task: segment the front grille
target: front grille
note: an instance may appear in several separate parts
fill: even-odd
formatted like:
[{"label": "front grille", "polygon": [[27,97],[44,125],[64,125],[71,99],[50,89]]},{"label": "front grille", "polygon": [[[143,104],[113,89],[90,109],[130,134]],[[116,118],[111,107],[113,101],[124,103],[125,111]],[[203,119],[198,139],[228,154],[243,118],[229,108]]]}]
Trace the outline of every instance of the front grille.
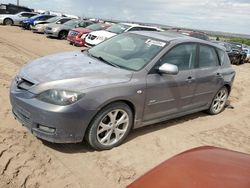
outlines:
[{"label": "front grille", "polygon": [[69,35],[72,36],[77,36],[79,33],[80,32],[74,31],[70,31]]},{"label": "front grille", "polygon": [[16,79],[17,88],[19,89],[26,90],[30,89],[30,87],[31,87],[35,84],[27,80],[20,78],[22,79],[19,78],[18,80]]},{"label": "front grille", "polygon": [[88,39],[93,40],[97,37],[97,36],[89,34],[88,37]]}]

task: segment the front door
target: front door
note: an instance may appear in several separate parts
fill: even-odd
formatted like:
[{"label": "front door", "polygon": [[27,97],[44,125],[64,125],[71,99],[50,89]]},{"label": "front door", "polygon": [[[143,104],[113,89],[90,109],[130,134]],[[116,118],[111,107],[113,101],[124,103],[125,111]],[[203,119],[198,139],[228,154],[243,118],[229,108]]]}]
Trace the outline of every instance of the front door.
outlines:
[{"label": "front door", "polygon": [[170,115],[184,111],[190,110],[193,107],[191,102],[193,97],[195,86],[195,78],[193,74],[193,70],[195,66],[196,56],[196,51],[197,45],[192,43],[188,43],[175,46],[171,50],[166,53],[156,65],[158,67],[165,63],[177,65],[179,72],[177,75],[161,74],[156,71],[154,71],[148,74],[146,79],[147,83],[146,97],[144,115],[144,121],[149,121],[158,118],[164,118]]}]

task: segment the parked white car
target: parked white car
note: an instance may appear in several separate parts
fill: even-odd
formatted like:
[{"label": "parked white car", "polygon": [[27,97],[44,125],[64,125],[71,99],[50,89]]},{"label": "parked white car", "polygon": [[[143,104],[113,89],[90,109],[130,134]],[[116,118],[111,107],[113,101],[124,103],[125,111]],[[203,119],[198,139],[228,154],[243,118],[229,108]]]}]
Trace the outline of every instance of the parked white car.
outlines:
[{"label": "parked white car", "polygon": [[119,23],[121,24],[116,24],[112,26],[105,30],[95,31],[92,32],[87,35],[85,39],[86,44],[86,47],[91,47],[96,45],[102,42],[107,39],[119,34],[130,31],[141,31],[139,30],[148,31],[162,31],[162,30],[156,27],[139,25],[140,24],[123,23]]},{"label": "parked white car", "polygon": [[13,14],[1,14],[0,17],[0,24],[7,25],[21,25],[20,22],[24,20],[33,16],[37,15],[37,13],[31,12],[19,12],[21,13]]}]

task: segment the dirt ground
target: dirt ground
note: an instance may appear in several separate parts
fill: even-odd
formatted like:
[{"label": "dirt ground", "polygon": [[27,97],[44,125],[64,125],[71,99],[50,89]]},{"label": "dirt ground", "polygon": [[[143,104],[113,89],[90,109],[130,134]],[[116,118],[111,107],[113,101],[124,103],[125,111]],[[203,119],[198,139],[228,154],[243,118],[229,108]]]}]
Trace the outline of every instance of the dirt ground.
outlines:
[{"label": "dirt ground", "polygon": [[165,160],[185,150],[202,145],[208,145],[217,146],[247,153],[250,153],[250,64],[235,67],[237,74],[232,93],[229,100],[234,109],[228,108],[222,113],[216,116],[210,116],[202,112],[180,118],[159,124],[150,126],[133,131],[129,136],[125,143],[118,147],[109,151],[96,152],[91,149],[84,143],[78,144],[51,144],[37,139],[13,118],[9,101],[9,88],[11,80],[23,65],[36,58],[53,53],[67,51],[79,50],[81,49],[69,45],[66,41],[62,41],[54,39],[47,39],[44,35],[34,34],[29,31],[24,31],[17,27],[10,27],[0,26],[0,187],[74,187],[99,188],[112,187],[116,188],[124,187],[153,167]]}]

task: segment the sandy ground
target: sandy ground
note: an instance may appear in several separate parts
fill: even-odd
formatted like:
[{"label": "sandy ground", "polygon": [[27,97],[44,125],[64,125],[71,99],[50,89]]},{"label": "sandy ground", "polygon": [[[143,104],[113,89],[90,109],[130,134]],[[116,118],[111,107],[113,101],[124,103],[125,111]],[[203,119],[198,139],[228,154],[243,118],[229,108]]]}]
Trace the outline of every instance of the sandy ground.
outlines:
[{"label": "sandy ground", "polygon": [[8,95],[11,80],[22,66],[33,59],[57,52],[79,50],[81,49],[68,45],[67,41],[61,41],[54,39],[47,39],[44,35],[34,34],[29,31],[24,31],[17,27],[8,27],[0,26],[0,187],[84,187],[88,188],[109,187],[124,187],[156,165],[180,152],[197,146],[206,145],[212,145],[248,153],[250,153],[250,64],[235,67],[237,74],[232,94],[229,100],[234,109],[228,108],[222,113],[216,116],[210,116],[202,112],[180,118],[163,123],[146,127],[133,131],[129,136],[125,143],[119,147],[108,151],[97,152],[90,149],[85,143],[77,144],[54,144],[43,142],[37,139],[32,135],[14,119],[11,113],[11,108]]}]

